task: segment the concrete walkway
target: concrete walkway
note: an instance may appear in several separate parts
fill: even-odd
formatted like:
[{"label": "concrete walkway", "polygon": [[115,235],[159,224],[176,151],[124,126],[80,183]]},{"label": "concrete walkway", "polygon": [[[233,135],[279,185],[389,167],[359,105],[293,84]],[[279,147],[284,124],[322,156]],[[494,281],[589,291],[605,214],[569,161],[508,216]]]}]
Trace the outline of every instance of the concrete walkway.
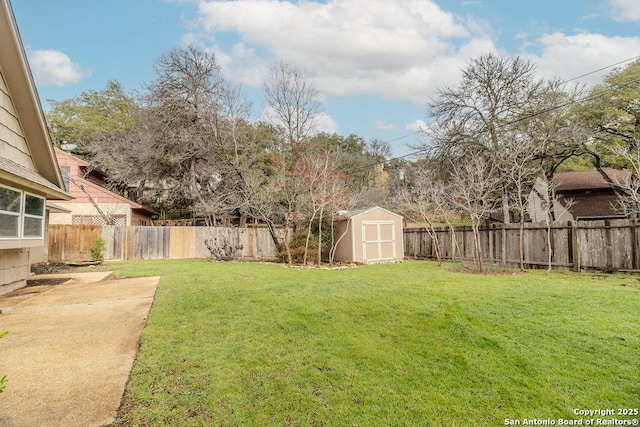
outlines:
[{"label": "concrete walkway", "polygon": [[0,339],[0,377],[5,374],[9,380],[5,392],[0,395],[0,426],[14,427],[29,426],[102,426],[113,423],[137,352],[141,332],[145,324],[160,277],[152,277],[117,280],[104,280],[110,272],[92,273],[66,273],[31,277],[35,280],[50,277],[70,277],[64,284],[28,287],[3,296],[0,300],[0,331],[9,331],[8,335]]}]

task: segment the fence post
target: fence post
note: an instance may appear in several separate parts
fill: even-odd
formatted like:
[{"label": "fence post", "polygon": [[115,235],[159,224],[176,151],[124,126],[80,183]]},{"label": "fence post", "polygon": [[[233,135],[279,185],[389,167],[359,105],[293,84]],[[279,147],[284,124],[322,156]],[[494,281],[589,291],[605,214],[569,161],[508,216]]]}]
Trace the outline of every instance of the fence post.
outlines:
[{"label": "fence post", "polygon": [[632,218],[629,222],[630,231],[631,251],[631,269],[638,269],[638,249],[637,226],[637,220]]},{"label": "fence post", "polygon": [[452,232],[451,226],[447,228],[447,233],[449,234],[449,238],[451,251],[451,261],[455,261],[456,251],[456,244],[457,242],[455,241],[456,237],[455,232]]},{"label": "fence post", "polygon": [[611,220],[605,220],[605,239],[606,261],[606,267],[608,270],[613,268],[614,264],[613,255],[612,230],[611,225]]},{"label": "fence post", "polygon": [[506,266],[507,243],[507,238],[506,225],[502,224],[501,236],[502,238],[502,254],[501,252],[502,260],[502,266]]},{"label": "fence post", "polygon": [[571,226],[571,231],[572,247],[573,269],[576,272],[580,272],[581,265],[580,254],[580,243],[578,233],[578,226],[576,221],[569,221],[569,225]]}]

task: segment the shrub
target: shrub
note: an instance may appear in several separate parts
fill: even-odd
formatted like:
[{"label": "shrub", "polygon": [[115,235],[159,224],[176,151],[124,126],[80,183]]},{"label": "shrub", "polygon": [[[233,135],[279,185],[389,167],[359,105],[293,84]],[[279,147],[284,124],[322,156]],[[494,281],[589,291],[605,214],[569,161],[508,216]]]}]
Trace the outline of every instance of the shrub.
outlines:
[{"label": "shrub", "polygon": [[92,261],[102,261],[104,258],[105,240],[100,237],[98,237],[94,242],[90,249],[91,254],[92,258]]}]

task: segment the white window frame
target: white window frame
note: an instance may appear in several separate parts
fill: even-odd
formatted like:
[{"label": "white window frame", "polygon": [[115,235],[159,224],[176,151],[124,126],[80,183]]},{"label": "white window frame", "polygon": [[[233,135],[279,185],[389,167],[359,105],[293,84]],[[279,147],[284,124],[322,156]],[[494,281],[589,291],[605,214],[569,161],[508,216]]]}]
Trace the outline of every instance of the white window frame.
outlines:
[{"label": "white window frame", "polygon": [[[21,239],[32,240],[42,240],[44,237],[45,227],[46,205],[46,198],[27,192],[23,192],[22,208],[21,235]],[[42,215],[26,214],[26,200],[27,196],[43,200],[42,201]],[[25,236],[25,223],[27,218],[32,219],[40,219],[40,236]]]},{"label": "white window frame", "polygon": [[22,212],[24,203],[23,197],[23,192],[15,188],[5,185],[0,184],[0,187],[19,193],[20,197],[20,207],[18,212],[7,211],[0,209],[0,214],[8,216],[17,217],[17,221],[18,227],[17,232],[15,236],[0,236],[0,240],[15,240],[21,238],[22,216]]},{"label": "white window frame", "polygon": [[[0,241],[34,240],[43,240],[45,231],[46,205],[46,200],[44,197],[31,193],[6,185],[0,183],[0,187],[16,192],[20,194],[20,207],[19,212],[15,212],[0,210],[0,214],[15,217],[17,218],[18,228],[16,236],[0,236]],[[27,214],[25,211],[26,207],[26,200],[27,196],[37,198],[43,200],[43,208],[42,215]],[[39,236],[25,236],[25,218],[41,220],[41,224],[40,228],[41,232]]]}]

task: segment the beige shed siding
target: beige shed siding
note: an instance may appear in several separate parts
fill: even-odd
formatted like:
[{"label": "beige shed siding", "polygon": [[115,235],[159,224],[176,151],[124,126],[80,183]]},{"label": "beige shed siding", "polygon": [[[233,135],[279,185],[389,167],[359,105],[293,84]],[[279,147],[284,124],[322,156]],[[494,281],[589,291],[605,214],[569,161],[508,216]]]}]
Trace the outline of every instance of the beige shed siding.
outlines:
[{"label": "beige shed siding", "polygon": [[335,225],[334,237],[336,240],[336,250],[333,258],[337,261],[349,261],[353,259],[353,235],[349,230],[351,223],[348,219],[340,222]]},{"label": "beige shed siding", "polygon": [[0,156],[6,158],[31,170],[36,170],[31,154],[24,136],[24,132],[18,119],[10,94],[3,76],[0,69]]},{"label": "beige shed siding", "polygon": [[347,233],[337,246],[335,258],[338,261],[344,261],[361,263],[402,261],[404,257],[402,222],[402,217],[379,207],[375,207],[360,213],[355,214],[348,219],[339,223],[335,237],[337,240],[343,231],[348,228]]}]

